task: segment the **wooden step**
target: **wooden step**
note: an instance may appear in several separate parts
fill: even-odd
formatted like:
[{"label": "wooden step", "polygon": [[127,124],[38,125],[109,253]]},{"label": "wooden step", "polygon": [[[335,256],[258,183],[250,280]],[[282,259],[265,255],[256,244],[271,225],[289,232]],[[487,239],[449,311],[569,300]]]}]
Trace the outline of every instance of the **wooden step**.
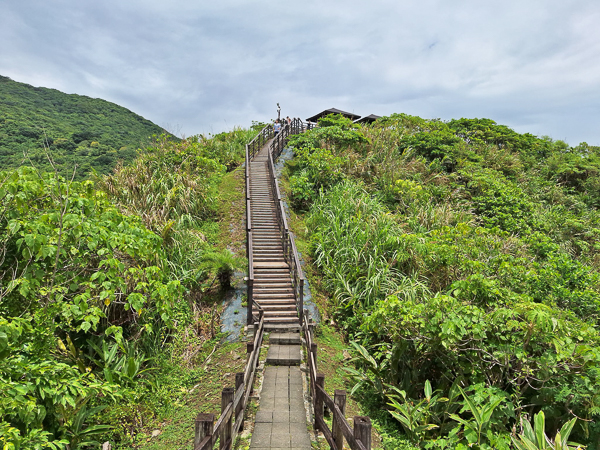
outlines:
[{"label": "wooden step", "polygon": [[284,283],[291,282],[291,278],[289,274],[285,274],[285,275],[280,277],[275,274],[271,275],[267,274],[261,274],[254,277],[254,285],[260,285],[265,284],[263,285],[279,284]]},{"label": "wooden step", "polygon": [[254,293],[274,293],[278,292],[287,293],[293,293],[294,291],[291,282],[287,284],[283,283],[276,284],[260,285],[254,285]]},{"label": "wooden step", "polygon": [[257,292],[254,292],[253,295],[254,299],[260,304],[260,300],[280,300],[285,299],[292,300],[295,298],[293,293],[292,292],[288,293],[267,293],[265,294]]},{"label": "wooden step", "polygon": [[255,270],[255,274],[260,277],[262,275],[269,277],[273,276],[274,277],[281,277],[288,276],[288,278],[290,273],[289,269],[285,268],[258,268]]},{"label": "wooden step", "polygon": [[287,263],[279,262],[257,262],[253,264],[255,268],[286,268],[290,269]]}]

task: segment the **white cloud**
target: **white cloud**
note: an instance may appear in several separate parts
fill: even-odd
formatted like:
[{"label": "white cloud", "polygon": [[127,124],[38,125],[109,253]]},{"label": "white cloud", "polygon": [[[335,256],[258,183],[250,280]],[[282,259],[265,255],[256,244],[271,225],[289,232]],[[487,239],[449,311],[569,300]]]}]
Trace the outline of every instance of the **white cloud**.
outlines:
[{"label": "white cloud", "polygon": [[69,0],[11,0],[0,5],[0,40],[5,44],[0,55],[0,73],[18,81],[106,99],[122,105],[163,126],[167,125],[188,135],[200,132],[218,132],[237,124],[248,125],[251,120],[267,120],[276,114],[276,102],[280,102],[285,115],[306,117],[326,107],[337,107],[361,114],[403,112],[430,117],[488,117],[522,131],[548,135],[575,144],[583,140],[600,145],[600,132],[594,126],[598,119],[600,44],[598,27],[600,4],[591,0],[473,1],[343,1],[290,3],[178,0],[171,2],[148,0],[94,2]]}]

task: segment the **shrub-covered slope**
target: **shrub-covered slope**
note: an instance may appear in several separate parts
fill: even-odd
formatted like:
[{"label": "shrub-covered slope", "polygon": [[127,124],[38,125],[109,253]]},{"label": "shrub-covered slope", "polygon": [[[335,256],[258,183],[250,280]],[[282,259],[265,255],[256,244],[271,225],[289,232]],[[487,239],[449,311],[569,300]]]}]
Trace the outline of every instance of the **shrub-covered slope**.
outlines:
[{"label": "shrub-covered slope", "polygon": [[211,329],[219,299],[216,280],[226,283],[231,272],[241,266],[239,259],[225,248],[230,242],[219,242],[219,229],[222,211],[232,207],[220,207],[222,193],[217,190],[228,171],[244,160],[244,145],[254,132],[238,129],[207,139],[198,136],[177,143],[162,137],[140,152],[133,163],[95,181],[72,182],[60,176],[24,166],[11,171],[0,171],[0,447],[8,449],[78,449],[95,448],[108,439],[115,447],[130,448],[141,428],[176,404],[182,392],[189,392],[206,372],[196,360]]},{"label": "shrub-covered slope", "polygon": [[66,94],[54,89],[35,87],[0,76],[0,170],[31,164],[50,171],[49,154],[63,175],[70,178],[77,165],[76,179],[85,178],[93,169],[102,174],[109,173],[120,160],[131,161],[140,145],[148,142],[153,135],[160,135],[165,130],[127,109],[107,101],[74,94]]},{"label": "shrub-covered slope", "polygon": [[600,148],[583,144],[571,148],[563,142],[517,133],[488,119],[464,119],[445,122],[397,114],[361,128],[339,117],[322,120],[322,127],[291,139],[298,157],[290,167],[291,201],[298,211],[306,211],[307,228],[311,230],[312,254],[332,298],[332,309],[339,323],[356,342],[359,390],[366,400],[387,409],[414,444],[429,448],[511,448],[521,442],[525,422],[543,410],[547,435],[553,437],[562,424],[578,418],[570,438],[594,446],[600,435],[600,334],[600,210]]}]

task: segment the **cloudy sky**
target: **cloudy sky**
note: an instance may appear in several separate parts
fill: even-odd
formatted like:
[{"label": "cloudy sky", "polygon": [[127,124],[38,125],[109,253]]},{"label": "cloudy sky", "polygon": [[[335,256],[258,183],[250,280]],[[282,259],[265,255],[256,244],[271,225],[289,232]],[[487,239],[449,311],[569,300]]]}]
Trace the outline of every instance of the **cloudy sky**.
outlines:
[{"label": "cloudy sky", "polygon": [[573,146],[583,141],[600,146],[600,0],[456,0],[286,1],[216,0],[1,0],[0,5],[0,74],[21,82],[108,100],[126,107],[179,135],[217,132],[276,117],[276,103],[280,102],[283,115],[305,118],[332,106],[361,115],[402,112],[428,118],[488,117],[517,130],[564,140]]}]

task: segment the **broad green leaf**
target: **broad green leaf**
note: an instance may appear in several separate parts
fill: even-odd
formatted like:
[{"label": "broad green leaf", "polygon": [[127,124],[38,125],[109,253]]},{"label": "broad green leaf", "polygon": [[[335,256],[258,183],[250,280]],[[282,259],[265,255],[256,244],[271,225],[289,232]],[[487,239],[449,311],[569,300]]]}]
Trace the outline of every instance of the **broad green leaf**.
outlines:
[{"label": "broad green leaf", "polygon": [[429,380],[426,380],[425,383],[424,391],[426,399],[429,401],[431,400],[432,393],[432,389],[431,384]]},{"label": "broad green leaf", "polygon": [[545,416],[543,411],[541,411],[534,416],[534,428],[537,445],[538,445],[540,449],[545,449],[547,445],[545,431]]}]

